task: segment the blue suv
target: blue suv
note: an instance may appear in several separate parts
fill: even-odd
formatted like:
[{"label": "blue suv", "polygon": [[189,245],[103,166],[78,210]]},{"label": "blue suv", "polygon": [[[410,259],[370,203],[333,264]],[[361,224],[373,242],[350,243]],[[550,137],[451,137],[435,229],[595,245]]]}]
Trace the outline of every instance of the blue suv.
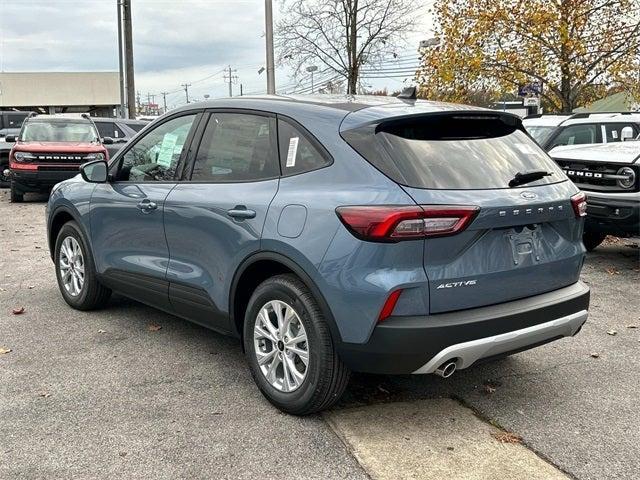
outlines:
[{"label": "blue suv", "polygon": [[85,163],[79,176],[56,185],[48,202],[48,238],[61,294],[71,307],[85,311],[103,306],[114,291],[241,340],[253,376],[261,392],[280,410],[301,415],[328,408],[341,396],[352,371],[392,374],[435,373],[445,377],[478,361],[503,356],[576,334],[588,317],[589,289],[578,279],[586,251],[581,241],[586,206],[584,196],[525,132],[520,119],[507,113],[397,97],[241,97],[188,105],[162,116],[132,140],[110,160]]}]

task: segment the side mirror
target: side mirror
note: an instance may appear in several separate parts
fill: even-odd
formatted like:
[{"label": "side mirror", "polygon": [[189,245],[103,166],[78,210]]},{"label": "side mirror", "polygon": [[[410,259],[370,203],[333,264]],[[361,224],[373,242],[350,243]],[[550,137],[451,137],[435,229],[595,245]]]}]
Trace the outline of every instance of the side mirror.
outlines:
[{"label": "side mirror", "polygon": [[111,137],[106,137],[102,138],[102,144],[107,145],[111,145],[115,143],[114,139]]},{"label": "side mirror", "polygon": [[107,163],[103,160],[96,160],[83,164],[80,168],[81,175],[84,180],[90,183],[103,183],[107,182],[108,176],[108,172]]},{"label": "side mirror", "polygon": [[15,143],[17,139],[16,135],[6,135],[5,138],[5,142],[10,143]]},{"label": "side mirror", "polygon": [[627,141],[633,139],[634,135],[633,129],[631,127],[627,126],[622,129],[621,134],[621,141]]}]

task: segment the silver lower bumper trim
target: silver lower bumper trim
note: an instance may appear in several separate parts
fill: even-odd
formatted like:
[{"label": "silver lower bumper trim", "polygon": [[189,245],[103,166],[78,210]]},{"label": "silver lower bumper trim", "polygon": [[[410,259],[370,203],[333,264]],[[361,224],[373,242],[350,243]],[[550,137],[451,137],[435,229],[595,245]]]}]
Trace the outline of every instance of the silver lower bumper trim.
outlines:
[{"label": "silver lower bumper trim", "polygon": [[573,336],[586,321],[588,313],[585,309],[573,314],[544,323],[518,330],[449,346],[438,353],[427,363],[412,373],[417,374],[427,374],[434,373],[439,366],[448,361],[455,360],[457,369],[465,369],[480,359],[519,349],[534,344],[560,336]]}]

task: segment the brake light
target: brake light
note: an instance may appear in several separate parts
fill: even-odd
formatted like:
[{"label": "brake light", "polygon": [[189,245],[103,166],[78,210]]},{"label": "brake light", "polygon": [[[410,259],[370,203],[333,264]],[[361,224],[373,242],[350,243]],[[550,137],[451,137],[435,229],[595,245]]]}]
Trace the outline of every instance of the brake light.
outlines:
[{"label": "brake light", "polygon": [[464,206],[416,205],[414,206],[352,206],[338,207],[336,211],[337,215],[350,232],[358,238],[369,241],[388,242],[452,235],[464,230],[477,215],[480,207],[472,206]]},{"label": "brake light", "polygon": [[583,217],[587,215],[587,207],[586,196],[583,192],[579,192],[571,197],[571,201],[576,217]]}]

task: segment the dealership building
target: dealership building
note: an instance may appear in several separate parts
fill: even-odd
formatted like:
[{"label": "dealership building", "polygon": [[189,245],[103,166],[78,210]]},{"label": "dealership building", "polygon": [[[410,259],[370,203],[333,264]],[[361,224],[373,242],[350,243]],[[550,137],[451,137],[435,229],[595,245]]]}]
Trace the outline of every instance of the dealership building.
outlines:
[{"label": "dealership building", "polygon": [[80,113],[89,112],[92,116],[109,117],[114,117],[120,102],[119,76],[117,72],[0,72],[0,110],[20,110],[37,111],[41,113]]}]

